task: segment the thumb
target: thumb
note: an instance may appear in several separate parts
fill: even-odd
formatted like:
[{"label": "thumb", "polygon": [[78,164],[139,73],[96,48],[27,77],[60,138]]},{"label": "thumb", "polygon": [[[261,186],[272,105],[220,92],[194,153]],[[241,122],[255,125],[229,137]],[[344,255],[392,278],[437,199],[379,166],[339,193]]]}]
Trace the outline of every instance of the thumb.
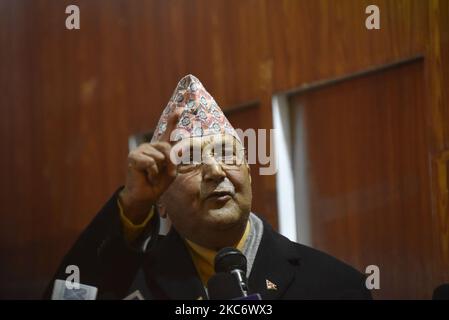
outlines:
[{"label": "thumb", "polygon": [[172,132],[176,127],[179,121],[179,119],[182,113],[182,109],[178,108],[176,108],[169,116],[167,120],[167,124],[165,132],[161,135],[160,140],[162,142],[166,142],[170,144],[172,144],[176,141],[171,141],[170,138]]}]

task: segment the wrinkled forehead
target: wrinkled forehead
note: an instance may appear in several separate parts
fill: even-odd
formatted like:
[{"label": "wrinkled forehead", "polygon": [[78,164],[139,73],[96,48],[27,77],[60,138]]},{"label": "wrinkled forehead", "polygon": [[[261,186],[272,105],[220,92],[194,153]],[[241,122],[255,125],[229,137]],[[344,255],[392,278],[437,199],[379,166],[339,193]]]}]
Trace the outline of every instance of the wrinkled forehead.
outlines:
[{"label": "wrinkled forehead", "polygon": [[203,149],[210,146],[223,146],[227,148],[232,147],[242,148],[241,142],[232,135],[228,134],[216,134],[212,135],[209,135],[197,137],[191,137],[185,138],[176,143],[180,146],[184,146],[197,147]]}]

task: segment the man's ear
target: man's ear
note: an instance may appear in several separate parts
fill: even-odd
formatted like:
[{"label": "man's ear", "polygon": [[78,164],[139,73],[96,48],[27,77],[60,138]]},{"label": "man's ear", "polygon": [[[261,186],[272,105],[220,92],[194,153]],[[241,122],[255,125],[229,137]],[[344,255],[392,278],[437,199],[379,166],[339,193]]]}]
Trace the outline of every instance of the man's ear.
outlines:
[{"label": "man's ear", "polygon": [[250,165],[246,162],[247,170],[248,168],[248,173],[250,184],[252,183],[251,170],[251,169]]}]

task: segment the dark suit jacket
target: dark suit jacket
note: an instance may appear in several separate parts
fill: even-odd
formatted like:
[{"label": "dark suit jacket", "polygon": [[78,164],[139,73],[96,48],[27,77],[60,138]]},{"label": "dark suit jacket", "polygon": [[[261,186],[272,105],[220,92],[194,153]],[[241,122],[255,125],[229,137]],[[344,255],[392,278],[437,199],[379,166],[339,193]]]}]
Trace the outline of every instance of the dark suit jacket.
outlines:
[{"label": "dark suit jacket", "polygon": [[[190,299],[205,298],[206,294],[184,241],[173,228],[166,236],[153,236],[145,252],[140,252],[131,248],[124,240],[117,202],[117,192],[106,204],[79,238],[63,260],[54,278],[46,289],[45,298],[50,298],[54,280],[67,278],[65,271],[67,265],[79,266],[81,283],[98,287],[98,299],[122,299],[135,290],[140,290],[145,298],[154,299]],[[263,299],[371,299],[371,294],[365,287],[365,277],[353,268],[326,254],[303,245],[292,242],[272,229],[272,227],[263,220],[264,230],[248,282],[251,293],[260,293]],[[154,235],[158,233],[158,219],[153,218],[150,227]],[[266,279],[277,285],[277,290],[267,289]]]}]

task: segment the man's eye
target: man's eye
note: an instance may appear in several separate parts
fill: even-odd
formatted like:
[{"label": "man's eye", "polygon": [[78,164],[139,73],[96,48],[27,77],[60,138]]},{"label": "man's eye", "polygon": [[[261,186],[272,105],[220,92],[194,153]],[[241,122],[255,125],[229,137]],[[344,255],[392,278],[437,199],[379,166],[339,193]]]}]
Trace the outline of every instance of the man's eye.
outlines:
[{"label": "man's eye", "polygon": [[235,159],[235,155],[231,154],[229,155],[224,155],[222,158],[225,160],[231,160]]},{"label": "man's eye", "polygon": [[223,155],[216,158],[217,160],[226,164],[235,164],[236,160],[236,156],[232,154],[228,155]]},{"label": "man's eye", "polygon": [[225,156],[235,156],[235,154],[234,150],[230,149],[225,149],[220,152],[215,152],[215,155],[218,156],[224,157]]}]

